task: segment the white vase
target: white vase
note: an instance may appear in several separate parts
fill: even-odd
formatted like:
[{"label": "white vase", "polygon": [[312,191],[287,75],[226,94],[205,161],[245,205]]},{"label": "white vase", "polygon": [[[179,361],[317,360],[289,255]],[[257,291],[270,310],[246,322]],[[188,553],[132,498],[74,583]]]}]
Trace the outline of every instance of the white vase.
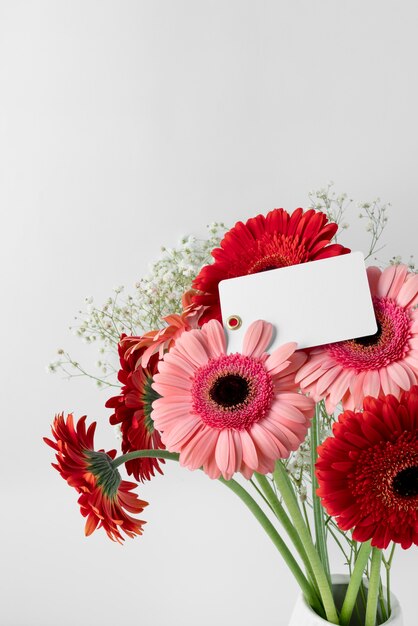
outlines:
[{"label": "white vase", "polygon": [[[318,616],[306,602],[302,594],[299,594],[288,626],[330,626],[330,622]],[[403,626],[403,620],[401,607],[396,597],[391,593],[391,617],[381,626]],[[343,597],[342,593],[345,589],[348,583],[349,577],[346,575],[341,575],[337,574],[332,576],[334,596],[338,607],[340,609]],[[387,593],[385,587],[383,592]]]}]

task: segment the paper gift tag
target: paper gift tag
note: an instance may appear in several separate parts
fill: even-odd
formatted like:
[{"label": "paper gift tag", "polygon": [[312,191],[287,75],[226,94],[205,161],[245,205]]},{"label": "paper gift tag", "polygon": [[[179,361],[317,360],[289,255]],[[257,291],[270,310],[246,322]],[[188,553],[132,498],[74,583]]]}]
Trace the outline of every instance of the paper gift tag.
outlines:
[{"label": "paper gift tag", "polygon": [[344,255],[225,280],[220,282],[219,291],[223,323],[228,337],[228,353],[241,352],[244,333],[253,321],[260,319],[271,322],[275,330],[274,340],[268,351],[290,341],[296,341],[300,349],[372,335],[378,331],[365,268],[364,257],[360,251]]}]

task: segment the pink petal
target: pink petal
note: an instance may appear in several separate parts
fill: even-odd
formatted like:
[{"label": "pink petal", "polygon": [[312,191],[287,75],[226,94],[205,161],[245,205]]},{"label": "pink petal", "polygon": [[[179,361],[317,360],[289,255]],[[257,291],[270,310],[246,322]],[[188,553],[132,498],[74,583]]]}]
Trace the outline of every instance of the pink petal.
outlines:
[{"label": "pink petal", "polygon": [[[172,372],[178,376],[184,376],[188,378],[193,377],[196,371],[196,367],[195,367],[187,361],[177,354],[173,352],[169,352],[165,354],[164,359],[159,365],[159,373],[163,372],[164,373],[168,371],[172,370]],[[163,365],[168,363],[169,369]]]},{"label": "pink petal", "polygon": [[181,453],[183,465],[192,470],[198,469],[203,466],[209,457],[214,454],[218,435],[217,431],[202,424],[202,428],[188,444],[183,449]]},{"label": "pink petal", "polygon": [[268,372],[272,375],[278,374],[278,373],[286,368],[290,364],[289,357],[294,353],[297,346],[297,342],[289,342],[278,347],[267,359],[265,365]]},{"label": "pink petal", "polygon": [[272,415],[263,420],[263,427],[268,430],[271,434],[275,436],[276,440],[278,441],[279,449],[281,449],[282,458],[285,458],[289,455],[292,445],[281,427],[280,421]]},{"label": "pink petal", "polygon": [[280,375],[280,377],[291,374],[296,374],[298,371],[304,364],[307,360],[308,356],[307,353],[301,350],[299,350],[289,357],[289,364],[286,368]]},{"label": "pink petal", "polygon": [[[382,382],[382,389],[384,380],[386,386],[387,384],[388,391],[384,393],[395,395],[395,398],[399,396],[400,389],[389,372],[387,367],[380,370],[380,374]],[[385,371],[385,374],[382,373]]]},{"label": "pink petal", "polygon": [[400,306],[407,307],[412,307],[418,303],[418,274],[414,275],[410,275],[403,285],[398,294],[397,301]]},{"label": "pink petal", "polygon": [[408,268],[404,265],[398,265],[394,267],[396,268],[395,273],[392,284],[388,292],[387,297],[393,299],[397,299],[398,294],[402,286],[404,285],[406,277],[408,273]]},{"label": "pink petal", "polygon": [[392,393],[391,388],[391,387],[389,376],[386,367],[383,367],[379,372],[380,376],[381,384],[384,395],[388,395]]},{"label": "pink petal", "polygon": [[262,320],[257,320],[250,325],[245,334],[242,353],[247,356],[258,358],[263,355],[271,341],[273,332],[273,328],[271,324]]},{"label": "pink petal", "polygon": [[173,422],[186,418],[191,414],[192,410],[191,404],[183,403],[171,403],[168,405],[160,404],[156,404],[162,400],[156,400],[153,404],[152,418],[157,429],[157,430],[162,431]]},{"label": "pink petal", "polygon": [[330,396],[335,403],[338,403],[342,398],[346,391],[349,386],[350,381],[354,373],[350,370],[347,371],[342,371],[338,378],[335,381],[330,390]]},{"label": "pink petal", "polygon": [[396,271],[396,266],[388,266],[382,273],[379,280],[377,287],[376,294],[379,298],[383,297],[387,297],[387,295],[392,285],[392,283],[395,277]]},{"label": "pink petal", "polygon": [[[322,373],[321,370],[316,370],[318,371],[314,372],[305,378],[305,379],[300,381],[301,388],[303,389],[307,386],[316,381],[320,379]],[[335,380],[343,370],[342,366],[338,364],[337,363],[334,369],[333,368],[334,380]]]},{"label": "pink petal", "polygon": [[363,390],[364,380],[367,372],[361,372],[357,374],[354,374],[350,382],[350,391],[352,395],[355,399],[359,397],[363,398]]},{"label": "pink petal", "polygon": [[164,396],[171,396],[182,397],[184,401],[190,398],[190,390],[180,388],[176,386],[163,384],[156,380],[152,385],[152,387],[159,395]]},{"label": "pink petal", "polygon": [[269,432],[265,430],[261,424],[255,423],[251,428],[251,435],[257,446],[259,459],[260,457],[260,452],[271,459],[277,459],[279,455],[279,450],[274,440],[271,436]]},{"label": "pink petal", "polygon": [[378,267],[372,266],[367,268],[367,276],[372,297],[376,294],[378,282],[382,272],[381,271]]},{"label": "pink petal", "polygon": [[417,316],[418,311],[416,309],[411,316],[411,317],[413,320],[411,327],[411,329],[410,329],[412,333],[418,333],[418,314]]},{"label": "pink petal", "polygon": [[273,414],[279,418],[284,418],[296,422],[305,423],[306,419],[301,411],[295,407],[285,402],[280,400],[280,395],[272,404],[270,409]]},{"label": "pink petal", "polygon": [[226,431],[228,436],[229,448],[229,461],[224,476],[226,480],[230,480],[239,467],[237,463],[237,457],[235,445],[235,442],[232,431],[229,429]]},{"label": "pink petal", "polygon": [[203,325],[202,329],[202,333],[204,333],[207,338],[207,349],[211,358],[216,357],[222,355],[226,353],[226,339],[224,330],[221,324],[217,320],[213,319]]},{"label": "pink petal", "polygon": [[354,411],[355,409],[355,404],[353,396],[351,392],[349,391],[344,397],[342,401],[343,409],[345,410],[349,410]]},{"label": "pink petal", "polygon": [[316,388],[316,393],[321,396],[325,393],[328,392],[330,387],[334,382],[338,376],[341,371],[341,365],[336,365],[330,369],[321,376],[318,380]]},{"label": "pink petal", "polygon": [[326,411],[328,415],[332,415],[335,412],[338,401],[336,401],[330,396],[328,396],[325,400],[325,405]]},{"label": "pink petal", "polygon": [[242,442],[238,431],[234,430],[230,431],[234,441],[235,450],[236,458],[236,467],[238,471],[242,465],[243,457]]},{"label": "pink petal", "polygon": [[409,390],[410,386],[409,378],[406,372],[400,363],[396,362],[387,365],[387,371],[388,373],[399,387],[405,390]]},{"label": "pink petal", "polygon": [[364,382],[363,386],[364,392],[364,396],[371,396],[377,398],[379,394],[381,383],[380,379],[379,372],[375,370],[371,370],[366,373],[364,378]]},{"label": "pink petal", "polygon": [[313,399],[305,395],[300,393],[286,392],[280,395],[280,400],[281,400],[298,408],[304,412],[309,412],[313,410],[315,406]]},{"label": "pink petal", "polygon": [[[212,454],[208,459],[204,465],[203,468],[206,474],[212,479],[217,479],[221,476],[221,472],[216,462],[215,455],[216,454]],[[216,442],[218,437],[218,432],[216,432]]]},{"label": "pink petal", "polygon": [[254,470],[246,465],[245,463],[242,463],[240,469],[240,471],[246,480],[250,480],[254,472]]},{"label": "pink petal", "polygon": [[410,382],[410,386],[416,385],[418,382],[417,376],[415,372],[411,369],[405,361],[403,361],[402,364],[403,369],[405,370],[408,376]]},{"label": "pink petal", "polygon": [[416,358],[409,354],[406,358],[405,356],[405,361],[409,366],[415,370],[418,370],[418,357]]},{"label": "pink petal", "polygon": [[234,441],[230,433],[229,429],[220,430],[215,451],[215,456],[216,462],[223,476],[226,480],[230,479],[235,471],[235,466],[236,458]]},{"label": "pink petal", "polygon": [[174,354],[178,353],[187,360],[197,367],[199,367],[207,363],[209,357],[202,332],[199,330],[191,330],[187,332],[184,332],[176,343],[174,349]]},{"label": "pink petal", "polygon": [[287,437],[291,445],[290,450],[296,450],[300,445],[306,436],[307,430],[307,426],[299,424],[282,419],[280,423],[281,428],[284,433]]},{"label": "pink petal", "polygon": [[194,435],[197,430],[201,428],[201,420],[191,413],[190,415],[178,422],[175,426],[170,428],[169,430],[162,433],[162,439],[167,448],[172,451],[179,451],[187,439]]},{"label": "pink petal", "polygon": [[241,439],[243,455],[242,457],[243,461],[246,465],[254,470],[257,468],[258,462],[258,457],[256,449],[251,437],[246,430],[243,430],[238,432]]},{"label": "pink petal", "polygon": [[[316,357],[311,357],[301,368],[297,373],[295,379],[297,383],[301,380],[307,377],[313,373],[322,371],[325,367],[325,363],[323,359]],[[331,363],[328,367],[333,367],[336,363],[334,359],[330,359]]]}]

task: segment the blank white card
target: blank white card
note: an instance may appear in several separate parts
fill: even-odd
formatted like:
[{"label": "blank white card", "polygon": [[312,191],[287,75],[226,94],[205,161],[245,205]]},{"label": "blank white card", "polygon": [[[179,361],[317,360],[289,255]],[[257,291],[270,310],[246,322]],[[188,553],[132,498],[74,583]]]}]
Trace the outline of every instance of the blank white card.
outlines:
[{"label": "blank white card", "polygon": [[[288,341],[296,341],[300,349],[372,335],[378,331],[363,256],[360,251],[344,255],[225,280],[220,282],[219,291],[223,323],[228,337],[228,353],[240,352],[245,331],[252,322],[259,319],[265,320],[273,324],[275,331],[274,339],[269,351]],[[235,317],[239,327],[232,330],[228,328],[228,320]]]}]

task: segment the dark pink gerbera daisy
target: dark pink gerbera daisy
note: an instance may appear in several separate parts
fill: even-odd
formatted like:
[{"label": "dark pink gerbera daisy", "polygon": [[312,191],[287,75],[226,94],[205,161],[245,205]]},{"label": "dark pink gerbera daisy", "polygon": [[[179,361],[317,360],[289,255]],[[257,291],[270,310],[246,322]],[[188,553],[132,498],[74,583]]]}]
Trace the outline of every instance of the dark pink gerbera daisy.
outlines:
[{"label": "dark pink gerbera daisy", "polygon": [[297,380],[304,391],[308,392],[316,401],[325,398],[327,410],[331,414],[335,409],[337,404],[341,401],[344,409],[356,410],[361,408],[364,397],[369,395],[377,397],[381,394],[390,394],[399,397],[402,390],[407,390],[413,385],[418,383],[418,311],[415,307],[418,302],[418,275],[410,273],[405,265],[389,266],[383,271],[376,267],[370,267],[367,271],[379,331],[375,335],[327,345],[312,349],[309,354],[309,359],[297,374]]}]

